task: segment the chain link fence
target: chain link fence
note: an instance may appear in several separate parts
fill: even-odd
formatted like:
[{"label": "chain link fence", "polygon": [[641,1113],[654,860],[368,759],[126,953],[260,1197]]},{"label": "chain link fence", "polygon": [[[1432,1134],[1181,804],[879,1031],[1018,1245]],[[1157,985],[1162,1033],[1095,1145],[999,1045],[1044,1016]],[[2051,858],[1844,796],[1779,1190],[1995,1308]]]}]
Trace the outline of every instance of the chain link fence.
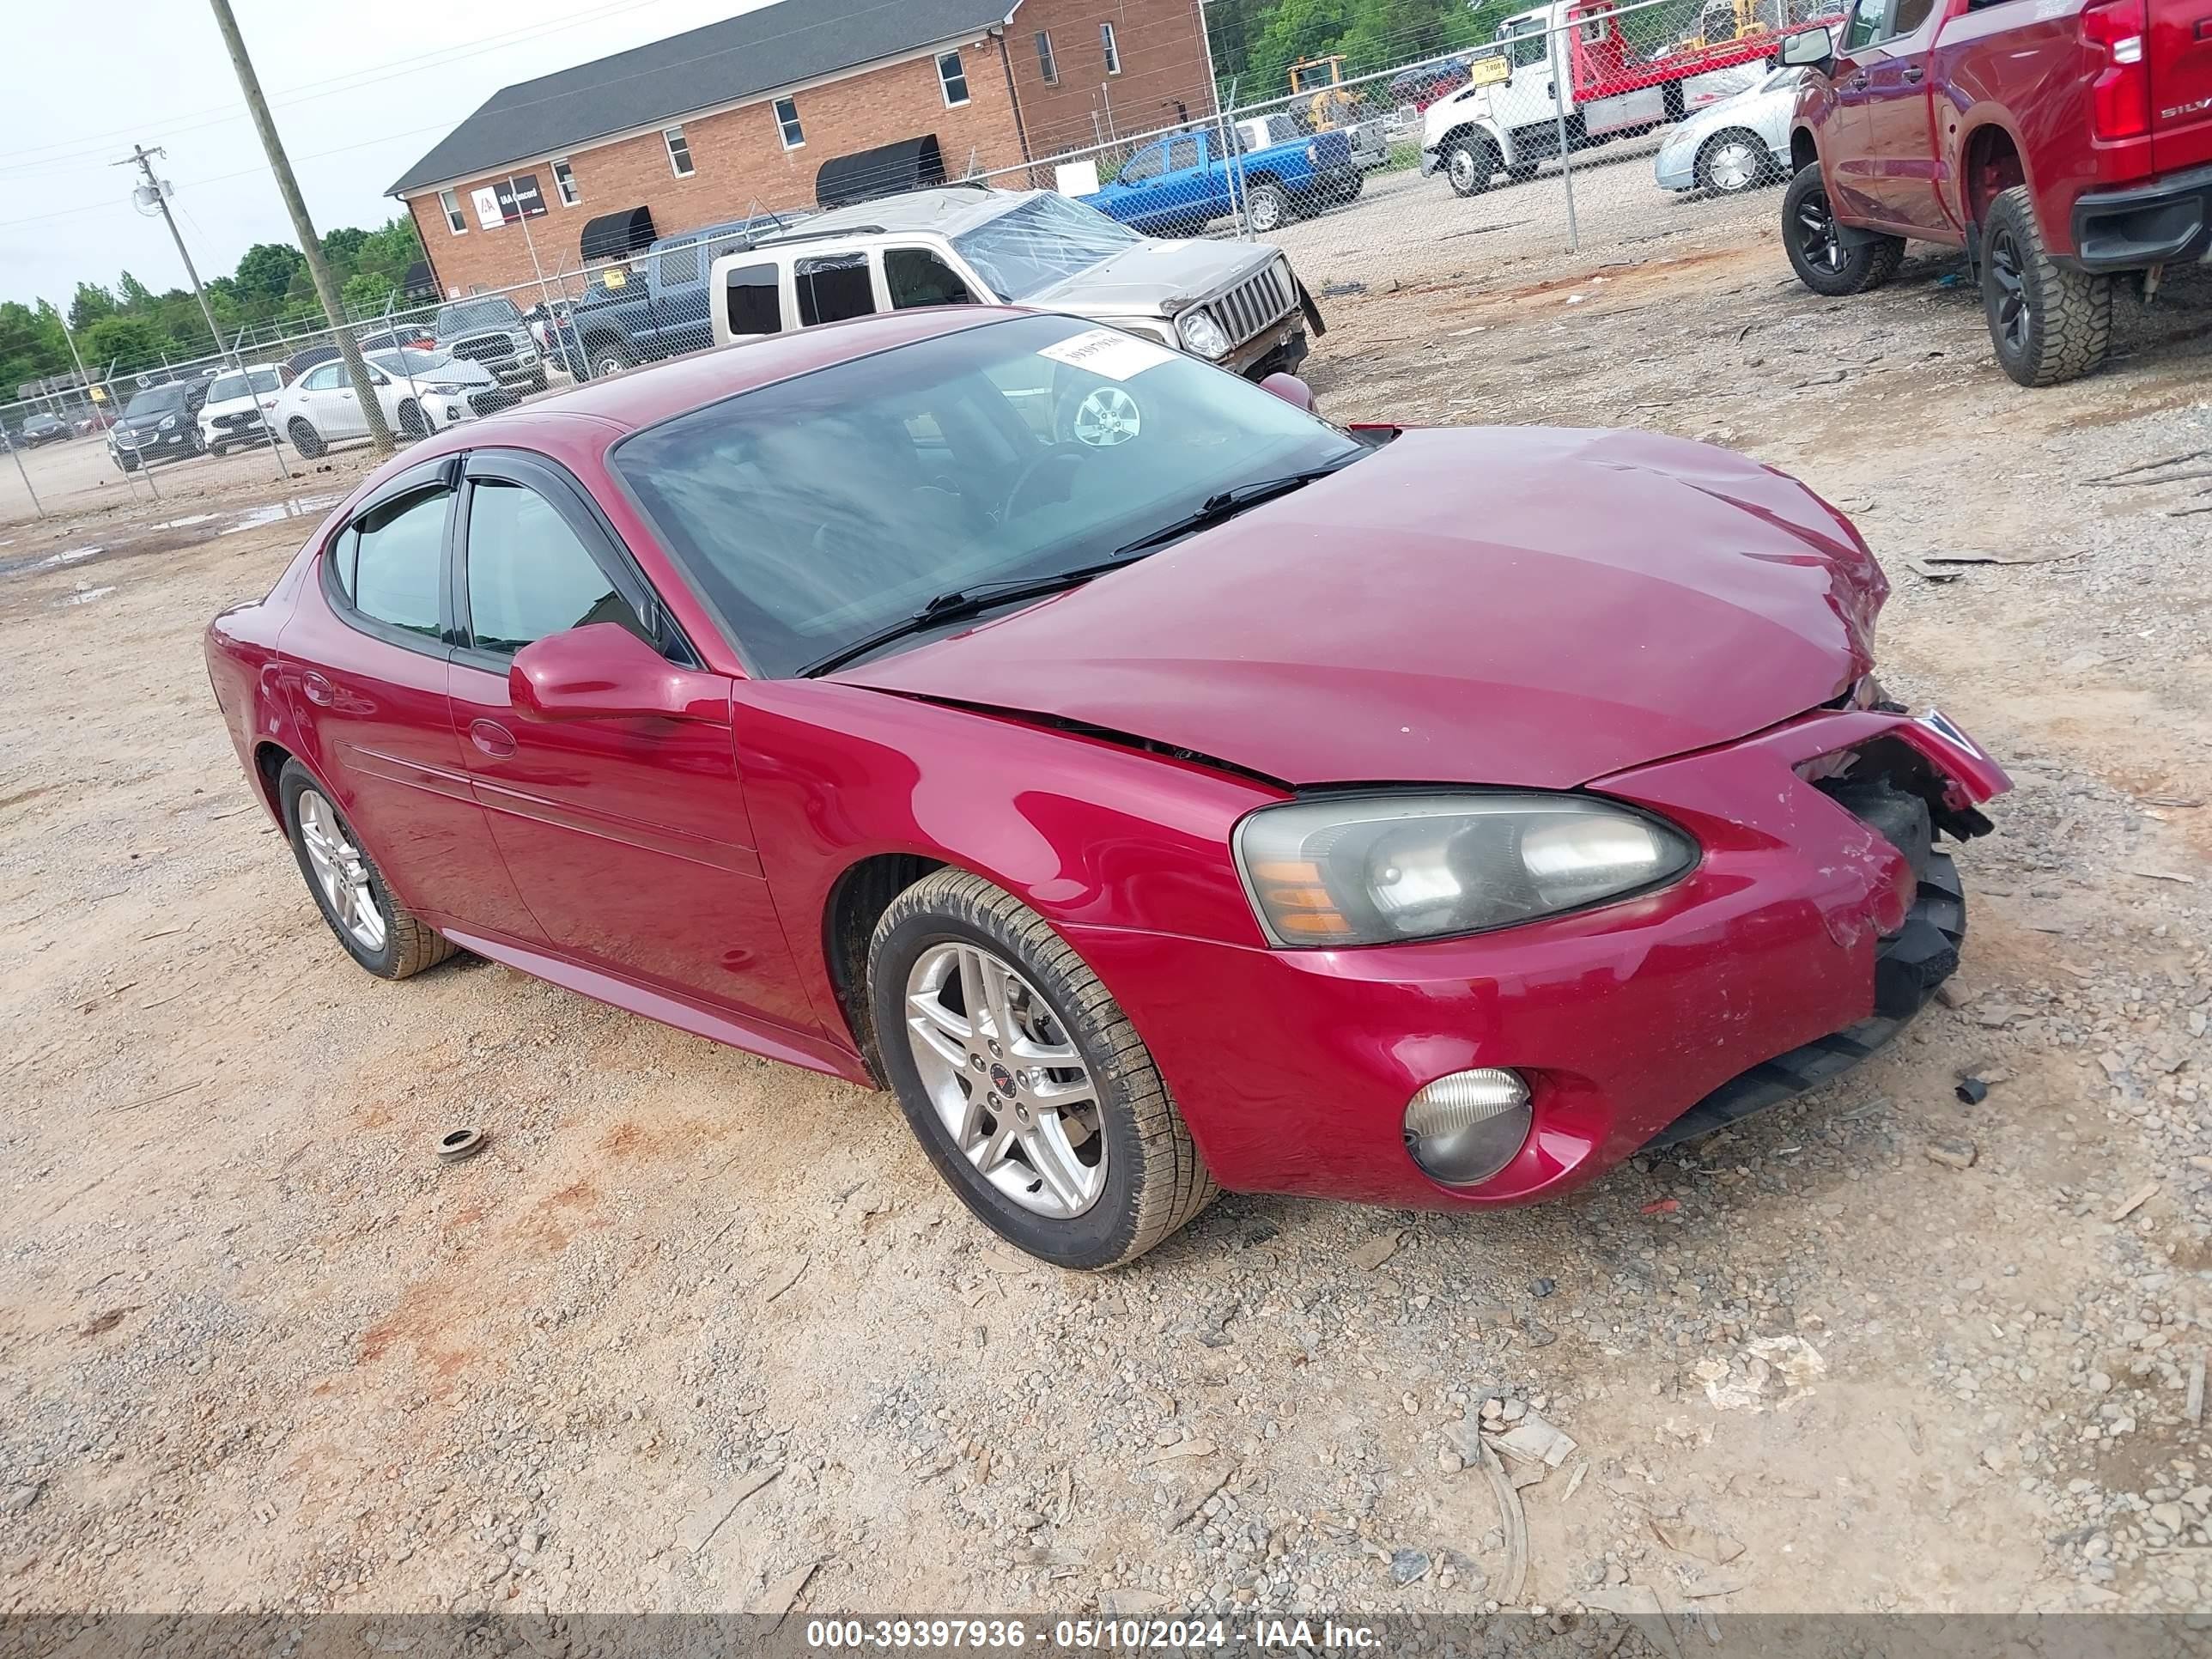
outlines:
[{"label": "chain link fence", "polygon": [[[514,284],[354,319],[343,325],[367,353],[386,423],[401,444],[537,394],[712,346],[709,274],[716,258],[802,228],[814,212],[936,182],[1060,192],[1148,235],[1263,240],[1281,246],[1316,296],[1340,300],[1474,277],[1520,261],[1595,264],[1638,243],[1700,230],[1742,243],[1768,228],[1771,200],[1731,213],[1723,204],[1783,180],[1796,74],[1774,67],[1784,33],[1839,21],[1840,0],[1560,0],[1499,22],[1494,41],[1354,75],[1337,55],[1291,64],[1281,92],[1242,100],[1232,83],[1212,114],[1036,153],[1027,162],[986,170],[972,153],[948,167],[933,141],[851,156],[818,175],[819,203],[775,212],[749,200],[727,222],[580,266],[541,252],[522,221],[532,275]],[[113,479],[156,495],[171,469],[204,468],[210,454],[273,447],[270,471],[367,439],[331,328],[264,325],[194,360],[96,367],[0,408],[12,464],[0,463],[0,514],[45,508],[36,486],[51,450],[100,445]]]}]

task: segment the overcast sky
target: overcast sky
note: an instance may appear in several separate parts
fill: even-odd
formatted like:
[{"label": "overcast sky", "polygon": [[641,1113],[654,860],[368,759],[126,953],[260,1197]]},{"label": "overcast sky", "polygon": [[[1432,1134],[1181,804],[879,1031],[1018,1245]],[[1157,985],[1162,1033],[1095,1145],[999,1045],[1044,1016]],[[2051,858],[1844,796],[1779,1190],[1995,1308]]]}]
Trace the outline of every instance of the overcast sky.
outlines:
[{"label": "overcast sky", "polygon": [[[206,0],[104,0],[62,4],[5,0],[9,94],[0,107],[0,299],[66,302],[80,278],[112,284],[125,268],[157,292],[186,284],[176,252],[157,216],[142,218],[129,199],[136,169],[107,166],[137,143],[163,148],[179,227],[204,277],[230,272],[250,245],[294,240]],[[318,230],[382,224],[400,207],[382,192],[441,137],[499,88],[757,7],[763,0],[232,0]]]}]

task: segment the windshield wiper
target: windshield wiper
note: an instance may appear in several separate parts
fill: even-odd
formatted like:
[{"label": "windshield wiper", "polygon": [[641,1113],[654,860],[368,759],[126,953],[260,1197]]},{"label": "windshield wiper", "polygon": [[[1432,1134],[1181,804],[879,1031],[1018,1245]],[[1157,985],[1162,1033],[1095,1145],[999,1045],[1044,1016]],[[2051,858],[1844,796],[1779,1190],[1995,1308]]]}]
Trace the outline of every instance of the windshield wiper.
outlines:
[{"label": "windshield wiper", "polygon": [[1141,558],[1145,554],[1124,549],[1110,560],[1034,577],[1009,578],[974,584],[935,596],[920,610],[798,670],[800,677],[812,677],[844,665],[899,639],[1027,599],[1045,597],[1076,586]]},{"label": "windshield wiper", "polygon": [[1290,475],[1241,484],[1207,497],[1198,509],[1121,547],[1116,552],[1123,556],[1157,549],[1169,542],[1220,523],[1251,507],[1287,494],[1328,475],[1361,457],[1358,453]]}]

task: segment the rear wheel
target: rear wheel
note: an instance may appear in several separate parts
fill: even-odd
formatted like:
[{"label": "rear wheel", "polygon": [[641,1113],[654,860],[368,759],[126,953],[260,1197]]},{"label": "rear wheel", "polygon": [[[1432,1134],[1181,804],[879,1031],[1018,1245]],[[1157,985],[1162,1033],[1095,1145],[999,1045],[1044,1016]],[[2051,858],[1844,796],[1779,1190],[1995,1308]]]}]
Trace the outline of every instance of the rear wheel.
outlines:
[{"label": "rear wheel", "polygon": [[1486,191],[1503,163],[1498,151],[1491,139],[1480,135],[1454,141],[1443,159],[1446,176],[1454,191],[1461,197],[1471,197]]},{"label": "rear wheel", "polygon": [[1104,987],[1042,918],[981,877],[946,869],[920,881],[893,902],[875,929],[869,952],[868,995],[882,1066],[927,1154],[966,1206],[988,1226],[1028,1253],[1066,1268],[1094,1269],[1119,1266],[1151,1249],[1200,1212],[1217,1192],[1145,1045]]},{"label": "rear wheel", "polygon": [[1695,173],[1697,182],[1705,189],[1723,193],[1742,193],[1765,181],[1773,168],[1771,154],[1757,135],[1743,128],[1728,129],[1710,137],[1698,151]]},{"label": "rear wheel", "polygon": [[1987,321],[1999,364],[2012,380],[2027,387],[2047,386],[2079,378],[2100,368],[2109,351],[2112,315],[2112,280],[2061,265],[2051,258],[2044,242],[2026,187],[2012,187],[1998,196],[1991,206],[1984,235],[1980,285]]},{"label": "rear wheel", "polygon": [[312,459],[319,458],[326,453],[327,446],[314,428],[304,419],[296,417],[289,423],[288,434],[295,448],[303,458]]},{"label": "rear wheel", "polygon": [[1804,286],[1826,297],[1843,297],[1877,287],[1893,277],[1903,258],[1905,240],[1887,234],[1857,234],[1849,235],[1835,219],[1820,167],[1815,164],[1802,169],[1791,180],[1783,204],[1784,240],[1792,268]]},{"label": "rear wheel", "polygon": [[408,977],[455,954],[455,948],[396,901],[346,821],[312,775],[295,761],[287,760],[278,776],[278,793],[283,822],[304,878],[327,924],[356,962],[372,973],[393,981]]},{"label": "rear wheel", "polygon": [[628,349],[614,342],[601,342],[592,346],[589,352],[591,372],[594,377],[604,377],[620,374],[634,366],[634,359]]}]

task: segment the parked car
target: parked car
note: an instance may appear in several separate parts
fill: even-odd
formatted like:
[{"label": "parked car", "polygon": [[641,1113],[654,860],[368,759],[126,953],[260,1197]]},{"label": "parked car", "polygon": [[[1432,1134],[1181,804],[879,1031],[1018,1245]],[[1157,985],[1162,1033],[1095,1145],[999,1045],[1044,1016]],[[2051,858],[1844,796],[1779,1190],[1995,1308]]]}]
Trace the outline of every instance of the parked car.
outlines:
[{"label": "parked car", "polygon": [[203,447],[220,457],[234,446],[256,447],[274,441],[273,433],[264,416],[276,408],[276,397],[295,376],[283,362],[253,363],[218,375],[211,381],[198,417]]},{"label": "parked car", "polygon": [[[661,239],[628,264],[604,271],[572,307],[571,325],[592,375],[603,375],[708,347],[714,342],[708,295],[708,270],[718,258],[752,245],[754,221],[732,222]],[[781,222],[763,222],[769,228],[782,229]]]},{"label": "parked car", "polygon": [[202,453],[201,436],[196,418],[211,383],[204,377],[146,386],[132,395],[107,434],[108,453],[120,470],[129,473],[154,462],[186,459]]},{"label": "parked car", "polygon": [[1805,70],[1786,66],[1770,72],[1750,88],[1707,106],[1670,131],[1655,155],[1655,177],[1660,187],[1672,191],[1704,190],[1735,194],[1786,179],[1790,173],[1790,130]]},{"label": "parked car", "polygon": [[1816,31],[1786,40],[1784,61],[1812,69],[1792,125],[1793,178],[1783,204],[1784,240],[1794,271],[1808,287],[1826,296],[1862,293],[1894,275],[1910,239],[1966,249],[2000,366],[2021,386],[2046,386],[2095,371],[2110,349],[2115,276],[2137,276],[2148,297],[2166,265],[2200,262],[2212,249],[2212,4],[2206,0],[2057,0],[2033,8],[1978,5],[1968,0],[1859,0],[1838,38]]},{"label": "parked car", "polygon": [[505,295],[477,295],[444,306],[438,311],[434,326],[434,349],[462,360],[482,363],[502,387],[524,392],[544,392],[549,386],[547,369],[528,325],[516,304]]},{"label": "parked car", "polygon": [[68,441],[74,434],[70,423],[51,413],[36,413],[26,418],[20,429],[20,438],[26,447],[34,448],[49,442]]},{"label": "parked car", "polygon": [[936,1168],[986,1224],[1048,1262],[1103,1268],[1157,1245],[1225,1187],[1455,1211],[1529,1201],[1573,1189],[1653,1140],[1710,1130],[1842,1070],[1895,1033],[1955,966],[1965,901],[1942,838],[1979,835],[2004,773],[1948,720],[1889,703],[1871,676],[1882,572],[1850,523],[1800,485],[1750,459],[1647,432],[1341,429],[1313,418],[1302,382],[1254,386],[1087,319],[967,307],[855,319],[596,384],[428,443],[379,469],[319,529],[265,599],[216,617],[205,648],[221,718],[328,925],[362,969],[397,980],[463,949],[716,1040],[894,1092]]},{"label": "parked car", "polygon": [[[388,429],[408,440],[418,439],[513,403],[485,363],[453,358],[445,353],[399,349],[367,354],[364,360]],[[342,361],[334,360],[313,368],[278,393],[266,417],[303,458],[319,458],[331,445],[368,437],[368,426]]]},{"label": "parked car", "polygon": [[763,240],[750,252],[726,255],[712,267],[714,340],[720,344],[878,312],[955,304],[1010,302],[1083,314],[1256,379],[1297,366],[1326,325],[1284,255],[1272,246],[1234,241],[1148,240],[1069,199],[1048,191],[1015,192],[954,187],[910,192],[822,215],[803,229]]},{"label": "parked car", "polygon": [[1423,112],[1429,106],[1468,83],[1472,71],[1465,59],[1454,58],[1405,70],[1393,78],[1389,86],[1389,98],[1394,107],[1408,106]]},{"label": "parked car", "polygon": [[72,421],[73,429],[79,435],[107,431],[115,424],[116,416],[106,404],[94,404],[75,412]]},{"label": "parked car", "polygon": [[1291,135],[1261,148],[1225,151],[1217,131],[1199,128],[1173,134],[1139,148],[1098,191],[1079,198],[1117,221],[1156,235],[1192,235],[1234,212],[1240,199],[1254,233],[1269,234],[1296,216],[1358,197],[1364,175],[1353,160],[1349,135],[1342,130],[1302,134],[1284,117]]}]

